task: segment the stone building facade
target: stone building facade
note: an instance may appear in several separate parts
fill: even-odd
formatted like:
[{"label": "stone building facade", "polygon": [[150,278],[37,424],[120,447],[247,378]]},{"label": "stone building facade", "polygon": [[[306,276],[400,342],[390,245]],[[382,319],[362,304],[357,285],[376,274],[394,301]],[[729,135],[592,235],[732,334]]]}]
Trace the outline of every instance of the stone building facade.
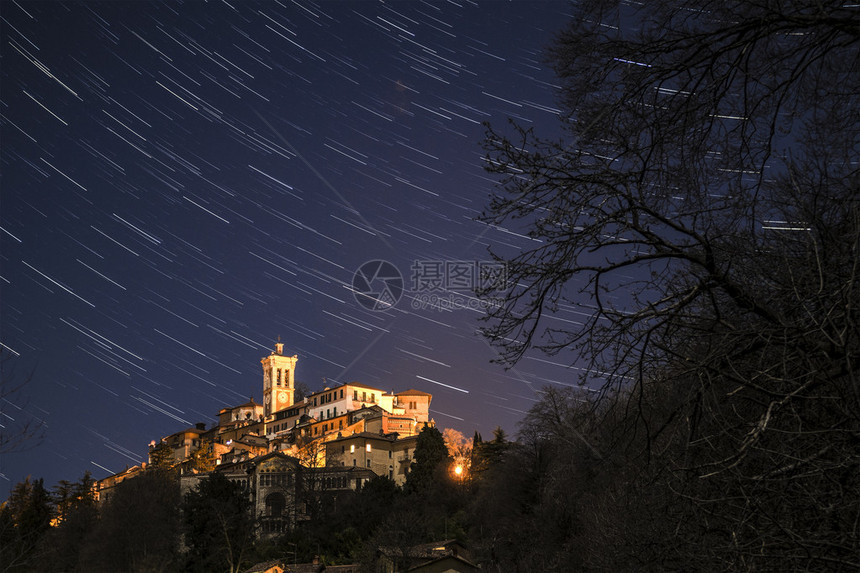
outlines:
[{"label": "stone building facade", "polygon": [[[298,357],[284,354],[283,344],[278,342],[270,355],[261,359],[263,374],[263,405],[251,400],[237,406],[222,408],[217,415],[217,422],[208,429],[201,423],[150,443],[150,461],[173,466],[177,472],[182,493],[189,491],[212,472],[221,473],[247,491],[263,534],[280,532],[300,521],[311,518],[316,510],[336,508],[344,496],[356,491],[375,476],[388,477],[400,486],[404,483],[413,457],[418,434],[424,426],[434,424],[429,415],[431,394],[411,389],[396,394],[355,381],[327,388],[295,401],[295,373]],[[147,464],[141,464],[100,481],[98,485],[103,499],[123,480],[136,476]]]}]

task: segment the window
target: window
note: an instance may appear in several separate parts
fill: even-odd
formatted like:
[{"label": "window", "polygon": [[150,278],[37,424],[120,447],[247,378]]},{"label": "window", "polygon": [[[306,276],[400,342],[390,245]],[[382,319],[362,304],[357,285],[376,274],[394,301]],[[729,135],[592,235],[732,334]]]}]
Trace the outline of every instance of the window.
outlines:
[{"label": "window", "polygon": [[362,401],[367,401],[367,397],[366,392],[362,392]]},{"label": "window", "polygon": [[368,459],[366,461],[366,467],[369,468],[371,467],[371,461],[372,460]]},{"label": "window", "polygon": [[366,445],[366,452],[371,452],[371,445],[372,444],[368,443]]},{"label": "window", "polygon": [[375,403],[375,394],[373,393],[371,393],[371,403]]},{"label": "window", "polygon": [[277,369],[277,374],[276,381],[278,386],[282,385],[281,384],[282,376],[282,371],[281,369]]},{"label": "window", "polygon": [[343,399],[344,397],[344,391],[342,388],[340,391],[340,399]]},{"label": "window", "polygon": [[354,390],[354,395],[353,399],[354,401],[358,401],[358,391],[356,390]]},{"label": "window", "polygon": [[389,479],[394,479],[394,474],[393,467],[391,466],[389,466]]},{"label": "window", "polygon": [[389,459],[393,458],[392,457],[392,451],[390,450],[389,449],[388,454]]},{"label": "window", "polygon": [[285,508],[286,504],[283,494],[277,492],[269,495],[265,498],[266,512],[269,517],[281,517]]},{"label": "window", "polygon": [[345,453],[345,447],[346,446],[342,445],[342,453]]},{"label": "window", "polygon": [[353,443],[350,447],[350,452],[353,453],[355,452],[355,446]]},{"label": "window", "polygon": [[357,464],[357,462],[355,458],[353,460],[353,466],[355,467]]},{"label": "window", "polygon": [[333,409],[333,417],[336,417],[337,415],[337,409],[335,406]]}]

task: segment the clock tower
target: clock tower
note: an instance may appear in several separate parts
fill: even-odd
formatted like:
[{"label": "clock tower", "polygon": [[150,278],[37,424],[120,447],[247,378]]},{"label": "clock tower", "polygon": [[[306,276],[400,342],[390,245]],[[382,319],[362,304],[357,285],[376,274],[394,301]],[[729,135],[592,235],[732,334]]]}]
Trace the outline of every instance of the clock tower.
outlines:
[{"label": "clock tower", "polygon": [[293,405],[294,395],[294,372],[298,355],[288,356],[283,355],[283,345],[280,341],[275,344],[275,351],[268,356],[261,359],[263,371],[263,382],[264,416],[268,416]]}]

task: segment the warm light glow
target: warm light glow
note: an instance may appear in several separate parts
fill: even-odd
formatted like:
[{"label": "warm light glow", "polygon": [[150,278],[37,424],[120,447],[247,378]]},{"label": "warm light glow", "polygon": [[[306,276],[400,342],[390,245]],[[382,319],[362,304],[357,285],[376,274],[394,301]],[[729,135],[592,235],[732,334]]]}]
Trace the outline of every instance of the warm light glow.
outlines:
[{"label": "warm light glow", "polygon": [[457,465],[454,469],[454,472],[458,477],[462,475],[463,471],[463,467],[461,465]]}]

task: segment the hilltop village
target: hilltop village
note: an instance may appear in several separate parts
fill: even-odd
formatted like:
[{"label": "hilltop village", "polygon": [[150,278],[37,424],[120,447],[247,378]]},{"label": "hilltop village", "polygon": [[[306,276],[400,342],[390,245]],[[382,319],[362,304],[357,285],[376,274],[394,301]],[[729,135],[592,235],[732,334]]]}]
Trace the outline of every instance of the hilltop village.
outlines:
[{"label": "hilltop village", "polygon": [[284,355],[284,343],[278,342],[273,353],[261,359],[263,382],[263,403],[249,402],[219,410],[217,424],[209,428],[201,423],[150,442],[148,463],[132,467],[97,482],[97,495],[100,502],[106,501],[121,482],[138,475],[151,465],[169,466],[178,469],[181,492],[190,491],[203,479],[213,472],[221,473],[233,482],[242,484],[251,495],[255,515],[260,516],[261,533],[280,533],[309,516],[299,500],[298,491],[314,491],[335,505],[339,494],[356,491],[375,476],[386,476],[399,486],[404,484],[415,450],[418,434],[425,426],[435,424],[429,418],[430,394],[412,389],[394,393],[356,382],[342,384],[296,399],[295,369],[299,357]]}]

